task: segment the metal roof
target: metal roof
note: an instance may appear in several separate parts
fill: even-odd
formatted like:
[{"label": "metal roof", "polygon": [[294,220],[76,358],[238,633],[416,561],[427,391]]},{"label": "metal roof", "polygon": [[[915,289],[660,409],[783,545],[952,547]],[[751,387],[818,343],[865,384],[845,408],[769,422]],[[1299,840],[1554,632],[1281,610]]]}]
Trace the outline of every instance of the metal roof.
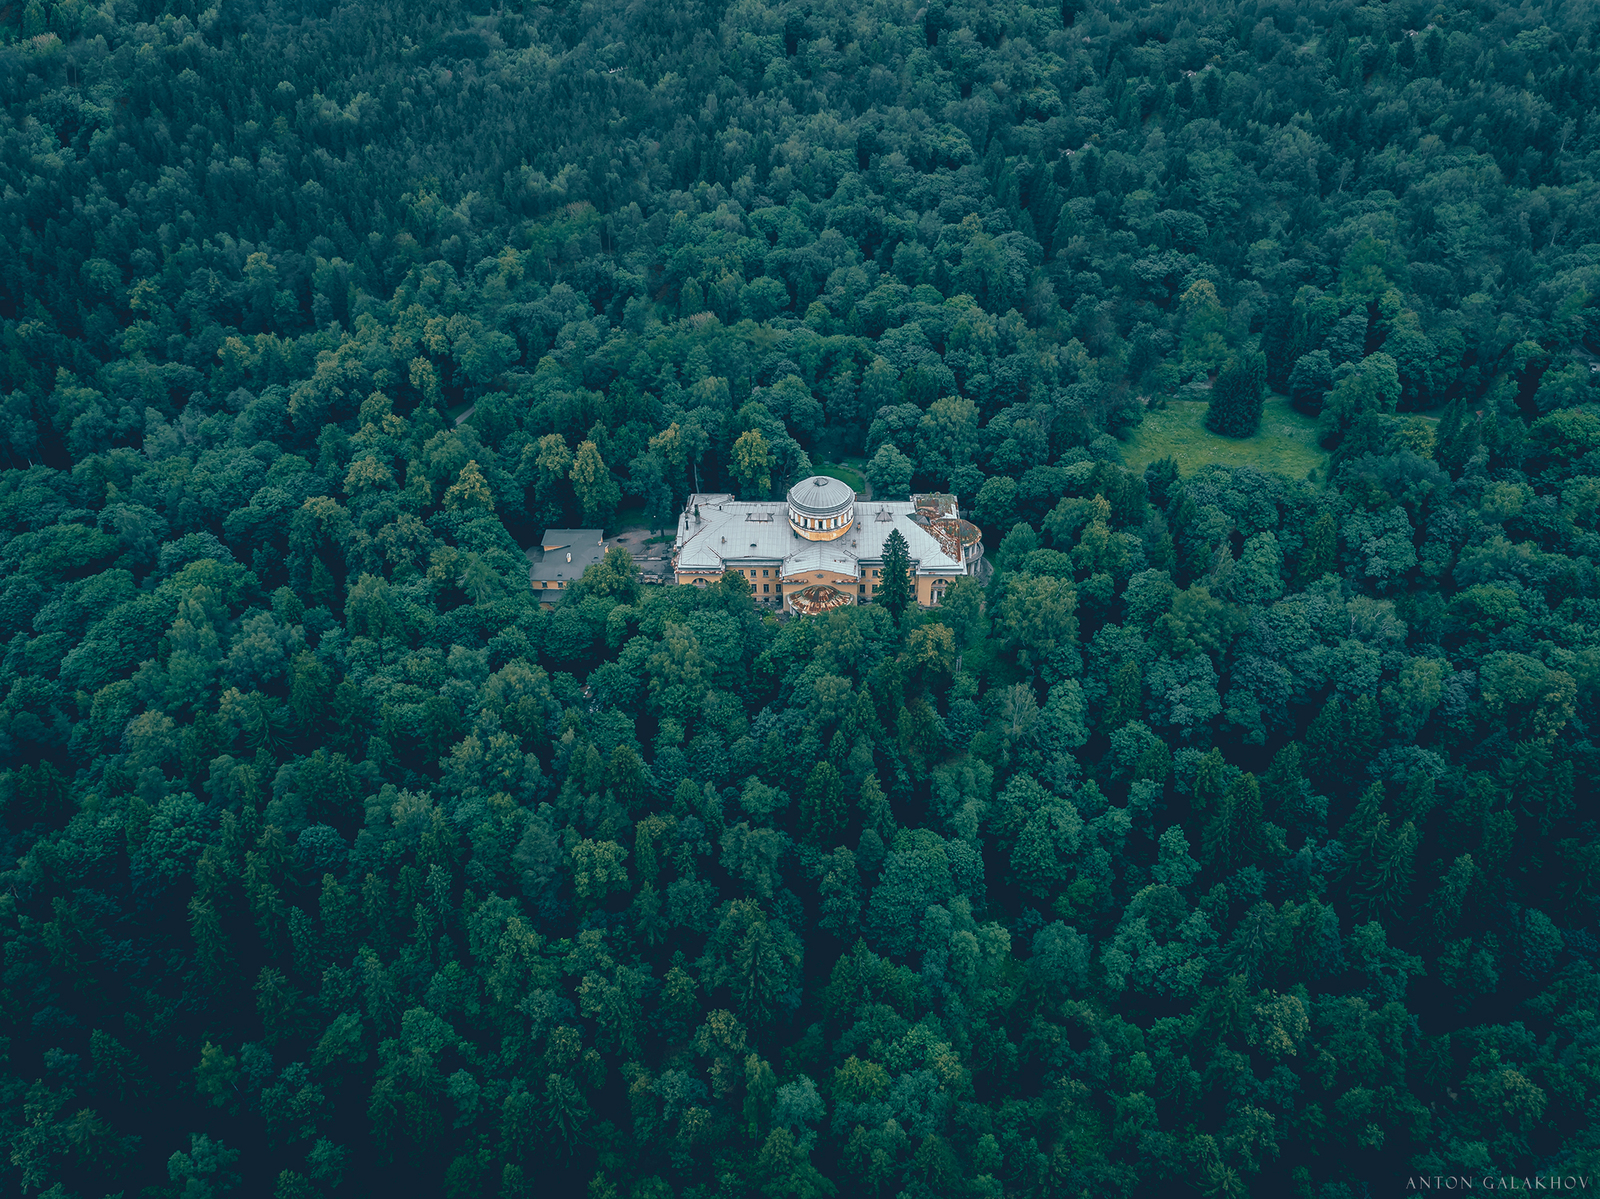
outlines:
[{"label": "metal roof", "polygon": [[[882,561],[885,544],[891,532],[898,530],[906,540],[910,558],[918,564],[918,574],[964,573],[963,564],[945,554],[939,543],[926,528],[912,520],[916,508],[911,502],[875,501],[859,503],[854,532],[859,542],[855,552],[859,558],[871,562]],[[880,513],[887,513],[889,520],[878,519]]]},{"label": "metal roof", "polygon": [[787,503],[797,511],[808,516],[832,516],[846,508],[856,499],[855,492],[846,483],[830,477],[817,475],[801,480],[788,492]]},{"label": "metal roof", "polygon": [[541,541],[542,550],[538,547],[530,548],[528,555],[531,561],[529,575],[531,582],[562,580],[569,583],[580,578],[586,568],[602,560],[606,551],[602,538],[602,531],[597,529],[561,530],[547,530]]},{"label": "metal roof", "polygon": [[543,550],[565,549],[576,546],[590,547],[599,545],[603,539],[603,529],[557,528],[546,529],[540,541]]},{"label": "metal roof", "polygon": [[840,538],[816,543],[797,536],[789,528],[782,501],[737,501],[727,494],[692,494],[680,518],[676,546],[676,569],[680,572],[721,572],[726,564],[752,560],[782,562],[785,575],[823,569],[855,574],[860,562],[881,562],[884,544],[891,531],[900,530],[919,574],[965,574],[963,563],[945,553],[936,538],[912,519],[916,506],[906,501],[857,501],[854,526]]},{"label": "metal roof", "polygon": [[[680,514],[677,546],[677,569],[681,571],[721,571],[726,560],[751,558],[781,561],[799,540],[791,532],[781,503],[735,501],[727,494],[702,494],[691,496],[684,512]],[[699,519],[694,515],[698,506]]]},{"label": "metal roof", "polygon": [[854,575],[857,570],[858,556],[846,545],[847,537],[832,542],[813,542],[801,540],[797,549],[785,557],[784,570],[786,575],[817,571],[829,571]]}]

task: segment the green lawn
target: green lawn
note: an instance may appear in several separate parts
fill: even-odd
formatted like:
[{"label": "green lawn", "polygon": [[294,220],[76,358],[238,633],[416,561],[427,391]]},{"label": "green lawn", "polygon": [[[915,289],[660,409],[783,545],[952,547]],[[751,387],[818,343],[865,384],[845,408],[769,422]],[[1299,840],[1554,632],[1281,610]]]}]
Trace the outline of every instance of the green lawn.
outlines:
[{"label": "green lawn", "polygon": [[1171,454],[1185,475],[1210,462],[1232,466],[1247,465],[1300,480],[1312,470],[1325,477],[1328,456],[1316,442],[1316,420],[1294,410],[1285,396],[1268,395],[1259,431],[1248,439],[1235,439],[1215,435],[1204,428],[1203,421],[1208,405],[1206,401],[1173,399],[1164,410],[1150,411],[1122,448],[1126,465],[1140,472],[1151,462]]},{"label": "green lawn", "polygon": [[[813,465],[811,471],[815,474],[837,479],[845,483],[858,493],[865,494],[866,482],[858,467],[843,463]],[[864,464],[864,460],[857,459],[857,464]]]}]

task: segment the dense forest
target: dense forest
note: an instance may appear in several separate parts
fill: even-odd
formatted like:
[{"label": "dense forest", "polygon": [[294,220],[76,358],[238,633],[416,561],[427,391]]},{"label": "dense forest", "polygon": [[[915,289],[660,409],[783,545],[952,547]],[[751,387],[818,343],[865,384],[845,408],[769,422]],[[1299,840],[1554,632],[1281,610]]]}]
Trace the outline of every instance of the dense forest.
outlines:
[{"label": "dense forest", "polygon": [[[413,0],[9,0],[0,31],[0,1191],[31,1199],[369,1196],[761,1199],[1402,1194],[1415,1177],[1600,1175],[1600,754],[1600,9],[1593,2],[940,0],[418,3]],[[881,497],[950,489],[983,529],[991,567],[930,611],[893,601],[780,620],[732,572],[711,589],[644,586],[632,557],[614,549],[551,609],[533,601],[523,551],[546,526],[669,527],[694,489],[761,497],[849,456]],[[1252,435],[1272,395],[1316,418],[1327,467],[1293,479],[1234,464],[1129,466],[1124,447],[1150,411],[1200,398],[1217,435]]]}]

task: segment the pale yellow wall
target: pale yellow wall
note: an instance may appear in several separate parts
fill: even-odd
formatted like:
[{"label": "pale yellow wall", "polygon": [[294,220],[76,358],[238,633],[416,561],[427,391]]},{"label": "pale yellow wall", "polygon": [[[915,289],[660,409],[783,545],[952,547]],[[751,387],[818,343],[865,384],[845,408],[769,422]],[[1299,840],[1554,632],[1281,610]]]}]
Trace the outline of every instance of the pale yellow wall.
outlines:
[{"label": "pale yellow wall", "polygon": [[[782,580],[786,594],[793,590],[798,590],[814,584],[827,584],[853,595],[857,594],[855,585],[860,581],[854,574],[844,574],[827,570],[820,572],[812,570],[786,576]],[[824,577],[818,578],[819,572]]]},{"label": "pale yellow wall", "polygon": [[[759,602],[776,602],[779,597],[776,587],[783,581],[776,573],[765,579],[759,577],[751,579],[746,568],[728,568],[742,576],[752,588],[753,598]],[[675,577],[677,585],[693,585],[697,582],[703,582],[706,586],[719,585],[723,577],[722,573],[712,575],[685,573],[678,573]],[[763,594],[761,588],[763,583],[773,586],[773,590]]]},{"label": "pale yellow wall", "polygon": [[[932,592],[935,579],[931,576],[913,576],[913,598],[925,607],[933,604]],[[871,570],[880,568],[868,567],[866,577],[857,577],[851,581],[856,584],[865,583],[869,589],[864,593],[854,592],[858,599],[876,599],[880,593],[883,581],[882,576],[874,577]]]},{"label": "pale yellow wall", "polygon": [[[815,584],[827,584],[859,601],[877,598],[882,584],[882,578],[872,578],[869,566],[867,577],[830,570],[821,571],[809,570],[781,577],[775,576],[770,580],[775,586],[781,583],[783,596],[791,595],[796,591]],[[915,600],[923,606],[933,606],[934,583],[939,580],[932,576],[915,576],[913,592]],[[722,574],[711,575],[680,573],[675,576],[678,585],[692,585],[702,580],[707,587],[720,583]],[[754,599],[776,601],[780,598],[776,591],[764,597],[760,592],[761,579],[749,580],[746,574],[746,582],[752,582],[755,588]],[[864,582],[869,589],[863,593],[858,588]],[[943,579],[946,592],[952,580]]]}]

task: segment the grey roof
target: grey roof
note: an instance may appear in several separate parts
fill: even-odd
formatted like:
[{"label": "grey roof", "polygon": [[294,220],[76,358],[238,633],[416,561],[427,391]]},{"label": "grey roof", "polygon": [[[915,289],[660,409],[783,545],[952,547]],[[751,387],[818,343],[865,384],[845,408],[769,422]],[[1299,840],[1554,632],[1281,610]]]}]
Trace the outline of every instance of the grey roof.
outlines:
[{"label": "grey roof", "polygon": [[843,482],[830,477],[818,475],[801,480],[788,493],[787,502],[798,511],[807,516],[832,516],[849,505],[855,498],[855,491]]},{"label": "grey roof", "polygon": [[782,561],[785,575],[824,568],[854,574],[859,562],[881,562],[884,543],[892,530],[898,529],[907,541],[909,554],[920,574],[965,574],[963,564],[947,556],[927,530],[913,521],[914,504],[902,501],[857,501],[853,527],[841,537],[828,541],[812,541],[796,536],[789,527],[783,501],[738,501],[726,494],[693,494],[680,517],[675,552],[678,572],[720,572],[726,564],[753,561]]},{"label": "grey roof", "polygon": [[848,537],[830,542],[813,542],[801,540],[798,547],[785,558],[784,569],[786,575],[809,571],[830,570],[840,573],[853,574],[857,571],[858,557],[848,543]]},{"label": "grey roof", "polygon": [[[883,558],[885,544],[891,532],[898,530],[906,540],[910,558],[918,564],[918,574],[964,573],[963,565],[946,555],[935,538],[923,527],[911,520],[916,508],[911,502],[873,500],[859,502],[853,533],[860,539],[856,553],[863,560],[876,563]],[[879,515],[887,513],[889,520],[881,520]]]},{"label": "grey roof", "polygon": [[[759,559],[781,561],[792,549],[797,540],[790,530],[782,503],[736,501],[730,495],[701,493],[691,496],[684,512],[680,514],[677,547],[678,570],[720,571],[726,559]],[[698,506],[700,516],[697,522],[694,509]]]},{"label": "grey roof", "polygon": [[529,577],[532,582],[560,580],[569,583],[580,578],[585,568],[602,560],[606,551],[602,538],[604,532],[599,529],[548,529],[541,539],[540,545],[529,549],[530,567]]},{"label": "grey roof", "polygon": [[540,542],[543,550],[565,549],[576,546],[590,547],[599,545],[603,538],[603,529],[558,528],[553,528],[545,530]]}]

